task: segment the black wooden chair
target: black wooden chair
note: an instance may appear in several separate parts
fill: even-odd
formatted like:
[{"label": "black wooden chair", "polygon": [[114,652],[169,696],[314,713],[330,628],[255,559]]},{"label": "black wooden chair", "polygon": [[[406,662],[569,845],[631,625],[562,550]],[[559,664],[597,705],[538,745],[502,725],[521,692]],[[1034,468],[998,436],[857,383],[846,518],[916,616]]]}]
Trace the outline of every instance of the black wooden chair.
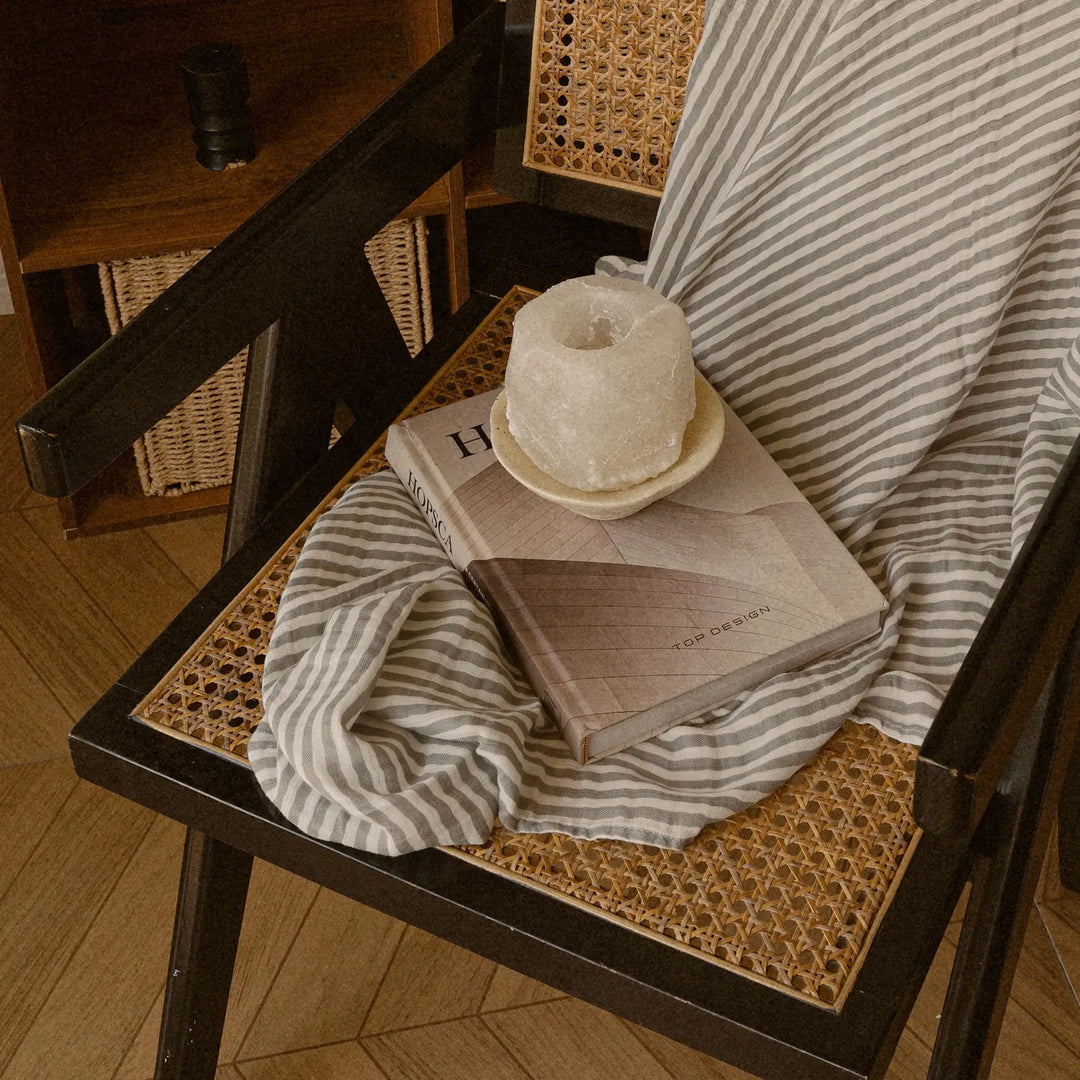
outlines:
[{"label": "black wooden chair", "polygon": [[[519,162],[532,25],[530,0],[489,9],[296,182],[216,249],[167,294],[39,401],[18,424],[32,486],[55,497],[78,489],[245,344],[252,342],[223,562],[219,574],[73,730],[71,749],[79,775],[184,823],[188,828],[157,1075],[194,1080],[213,1075],[241,917],[254,855],[764,1077],[850,1078],[882,1075],[965,883],[973,880],[961,939],[930,1072],[936,1078],[985,1076],[990,1061],[1051,826],[1060,805],[1061,873],[1068,887],[1080,889],[1080,769],[1070,755],[1080,702],[1075,681],[1080,613],[1080,456],[1074,452],[918,755],[882,746],[873,767],[890,770],[883,830],[902,818],[900,846],[853,962],[833,963],[832,990],[723,961],[723,942],[708,950],[678,946],[604,910],[603,897],[568,902],[553,859],[547,879],[530,878],[503,836],[499,852],[426,851],[396,859],[360,853],[308,838],[286,823],[258,789],[227,724],[188,724],[185,739],[131,717],[177,683],[229,710],[224,679],[189,672],[200,664],[199,643],[231,624],[247,667],[233,674],[257,690],[258,653],[294,548],[295,531],[446,361],[466,342],[459,360],[485,373],[484,334],[506,334],[496,322],[470,338],[499,298],[478,294],[445,327],[415,362],[410,360],[372,274],[358,254],[370,237],[494,130]],[[655,196],[603,189],[599,194],[558,173],[529,172],[512,163],[501,180],[519,198],[533,198],[564,211],[601,211],[646,228],[657,205]],[[842,770],[835,806],[862,797],[853,793],[845,763],[866,757],[858,737],[842,734],[821,770]],[[327,452],[332,418],[343,401],[355,420]],[[802,808],[776,815],[794,843]],[[743,825],[725,835],[724,845],[752,842],[752,829]],[[852,812],[852,831],[875,841],[859,807]]]}]

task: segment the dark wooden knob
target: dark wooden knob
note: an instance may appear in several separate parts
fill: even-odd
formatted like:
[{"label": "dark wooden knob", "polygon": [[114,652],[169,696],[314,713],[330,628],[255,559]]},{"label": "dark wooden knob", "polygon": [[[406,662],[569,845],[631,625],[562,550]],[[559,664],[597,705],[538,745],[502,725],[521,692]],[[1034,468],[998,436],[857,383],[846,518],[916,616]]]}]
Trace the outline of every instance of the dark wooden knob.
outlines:
[{"label": "dark wooden knob", "polygon": [[191,47],[183,54],[181,61],[186,95],[194,128],[193,139],[197,146],[196,160],[206,168],[219,172],[234,163],[248,163],[255,157],[253,126],[247,102],[250,90],[245,55],[241,47],[230,43],[216,42]]}]

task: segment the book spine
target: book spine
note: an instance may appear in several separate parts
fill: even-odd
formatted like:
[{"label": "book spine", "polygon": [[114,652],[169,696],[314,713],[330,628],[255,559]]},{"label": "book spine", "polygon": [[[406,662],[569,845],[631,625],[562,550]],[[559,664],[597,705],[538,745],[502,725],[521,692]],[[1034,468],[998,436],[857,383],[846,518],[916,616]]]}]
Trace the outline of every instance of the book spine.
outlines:
[{"label": "book spine", "polygon": [[432,532],[439,541],[456,568],[463,573],[475,554],[468,547],[462,531],[451,526],[452,515],[448,512],[454,500],[453,492],[439,470],[433,465],[422,443],[415,439],[407,429],[394,424],[388,431],[385,453],[387,461],[424,516]]},{"label": "book spine", "polygon": [[[474,591],[490,610],[499,632],[539,698],[548,717],[557,727],[579,763],[584,764],[588,759],[588,737],[584,736],[576,719],[571,716],[552,684],[550,673],[538,660],[532,648],[524,642],[507,603],[506,575],[498,560],[478,560],[465,570],[464,576]],[[552,655],[550,650],[540,646],[539,651],[551,661]]]},{"label": "book spine", "polygon": [[537,689],[543,705],[551,719],[556,723],[579,763],[587,761],[587,741],[551,692],[549,680],[524,646],[492,591],[486,570],[494,565],[489,558],[479,562],[476,546],[468,542],[466,531],[452,523],[463,519],[453,511],[458,502],[443,474],[430,459],[421,440],[415,438],[406,428],[394,424],[389,430],[385,450],[386,460],[425,517],[430,528],[471,589],[490,611],[500,631],[533,687]]}]

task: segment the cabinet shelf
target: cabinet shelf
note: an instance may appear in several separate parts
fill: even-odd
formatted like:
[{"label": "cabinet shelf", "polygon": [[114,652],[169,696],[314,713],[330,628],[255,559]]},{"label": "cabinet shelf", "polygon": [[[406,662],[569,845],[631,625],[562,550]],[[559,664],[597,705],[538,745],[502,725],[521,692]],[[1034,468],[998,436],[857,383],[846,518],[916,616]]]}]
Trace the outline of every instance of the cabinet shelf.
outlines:
[{"label": "cabinet shelf", "polygon": [[[12,292],[23,356],[37,392],[43,392],[102,341],[107,330],[97,305],[95,264],[140,256],[158,256],[214,246],[249,218],[394,91],[452,36],[455,0],[49,0],[4,0],[0,32],[0,246]],[[246,51],[257,156],[250,164],[213,173],[197,164],[179,59],[188,47],[215,41],[232,41]],[[144,496],[132,461],[117,463],[78,495],[59,501],[61,525],[68,536],[200,512],[225,504],[227,487],[173,497]],[[464,210],[506,201],[493,194],[490,147],[428,190],[402,216],[444,219],[438,234],[446,256],[446,302],[454,308],[469,291]],[[459,0],[461,15],[489,0]]]},{"label": "cabinet shelf", "polygon": [[477,147],[464,161],[464,189],[465,205],[468,210],[514,203],[513,198],[497,193],[494,188],[494,142],[490,141]]},{"label": "cabinet shelf", "polygon": [[[27,148],[4,184],[20,268],[26,274],[143,254],[158,254],[214,245],[251,215],[405,80],[414,66],[412,42],[393,5],[337,0],[281,0],[244,4],[210,2],[156,3],[123,8],[81,4],[82,20],[59,21],[32,48],[20,74],[19,146]],[[188,45],[225,37],[246,48],[258,156],[250,165],[215,173],[196,164],[178,57]],[[439,185],[420,200],[413,213],[445,213],[446,194]]]},{"label": "cabinet shelf", "polygon": [[90,535],[136,526],[159,523],[212,512],[225,512],[228,502],[229,488],[225,486],[166,496],[147,496],[141,491],[133,457],[126,454],[72,498],[60,501],[61,527],[66,537]]}]

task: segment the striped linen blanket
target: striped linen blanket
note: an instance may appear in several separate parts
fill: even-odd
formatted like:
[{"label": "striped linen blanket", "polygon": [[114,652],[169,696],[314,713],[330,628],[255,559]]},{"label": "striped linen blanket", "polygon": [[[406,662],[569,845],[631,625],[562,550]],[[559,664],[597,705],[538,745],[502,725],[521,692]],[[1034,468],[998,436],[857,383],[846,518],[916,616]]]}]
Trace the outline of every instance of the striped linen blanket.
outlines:
[{"label": "striped linen blanket", "polygon": [[578,767],[507,656],[486,612],[464,586],[395,479],[386,473],[358,483],[314,528],[286,590],[265,666],[265,717],[250,746],[250,760],[267,795],[301,828],[319,837],[392,854],[436,844],[483,842],[496,818],[513,829],[681,846],[706,825],[759,799],[794,773],[849,716],[907,742],[920,742],[1080,427],[1080,65],[1080,4],[1074,0],[787,0],[745,5],[717,0],[709,7],[648,259],[643,265],[605,258],[600,269],[643,279],[683,306],[692,327],[696,363],[853,552],[890,601],[879,637],[803,670],[771,679],[723,708],[609,759]]}]

